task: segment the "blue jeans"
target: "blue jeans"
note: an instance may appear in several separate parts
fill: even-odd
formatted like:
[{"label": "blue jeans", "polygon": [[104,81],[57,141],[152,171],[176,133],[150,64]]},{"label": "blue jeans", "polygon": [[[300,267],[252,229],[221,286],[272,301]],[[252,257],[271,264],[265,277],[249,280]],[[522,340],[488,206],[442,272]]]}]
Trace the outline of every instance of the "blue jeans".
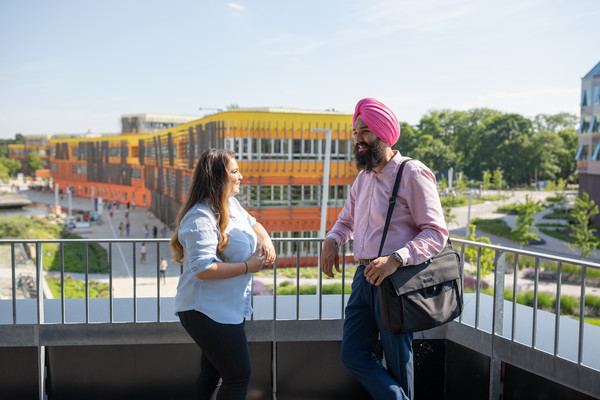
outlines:
[{"label": "blue jeans", "polygon": [[197,399],[209,400],[217,385],[220,377],[222,382],[217,395],[217,400],[245,400],[251,373],[251,364],[247,340],[243,324],[221,324],[214,321],[204,314],[197,311],[192,310],[178,313],[182,325],[202,350],[201,363],[201,371],[196,383]]},{"label": "blue jeans", "polygon": [[[369,283],[364,276],[365,266],[358,266],[352,284],[352,291],[346,308],[341,353],[342,361],[345,365],[375,400],[386,399],[413,399],[414,393],[414,378],[412,344],[413,334],[404,334],[394,335],[382,329],[379,313],[379,305],[377,299],[377,287]],[[374,353],[378,338],[380,338],[385,357],[387,369],[383,366]]]}]

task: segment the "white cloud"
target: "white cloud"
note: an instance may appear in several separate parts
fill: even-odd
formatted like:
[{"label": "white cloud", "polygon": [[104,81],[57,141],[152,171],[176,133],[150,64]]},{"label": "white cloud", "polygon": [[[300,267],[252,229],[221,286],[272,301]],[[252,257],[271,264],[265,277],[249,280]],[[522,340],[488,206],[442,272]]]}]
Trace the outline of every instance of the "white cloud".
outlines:
[{"label": "white cloud", "polygon": [[239,11],[244,11],[246,8],[242,5],[235,3],[230,2],[229,4],[228,2],[228,7],[234,10]]}]

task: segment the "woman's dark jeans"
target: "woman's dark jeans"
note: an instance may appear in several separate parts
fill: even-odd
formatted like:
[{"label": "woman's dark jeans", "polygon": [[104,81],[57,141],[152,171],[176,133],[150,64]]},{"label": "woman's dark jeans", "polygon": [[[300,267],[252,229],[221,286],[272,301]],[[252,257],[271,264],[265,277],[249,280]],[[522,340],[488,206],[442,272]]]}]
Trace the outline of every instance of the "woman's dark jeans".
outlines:
[{"label": "woman's dark jeans", "polygon": [[217,386],[220,378],[222,382],[217,395],[217,400],[245,400],[251,373],[251,365],[247,341],[243,323],[239,324],[222,324],[214,321],[201,312],[192,310],[178,313],[182,325],[202,350],[201,365],[201,372],[196,382],[198,399],[209,400]]}]

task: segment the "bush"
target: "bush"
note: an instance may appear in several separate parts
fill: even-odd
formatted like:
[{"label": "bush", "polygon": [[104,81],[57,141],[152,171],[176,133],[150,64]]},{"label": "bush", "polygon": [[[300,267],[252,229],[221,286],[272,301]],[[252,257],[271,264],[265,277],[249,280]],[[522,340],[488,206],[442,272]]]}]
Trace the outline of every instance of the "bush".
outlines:
[{"label": "bush", "polygon": [[[296,285],[292,284],[292,282],[287,281],[280,284],[277,289],[277,295],[296,295]],[[341,283],[335,283],[333,284],[322,285],[322,294],[341,294]],[[300,295],[315,295],[317,292],[317,285],[300,285]],[[346,284],[344,290],[345,294],[351,294],[351,285]]]},{"label": "bush", "polygon": [[600,313],[600,296],[588,295],[586,295],[585,300],[585,305],[591,308],[597,309],[595,310]]},{"label": "bush", "polygon": [[[85,243],[72,243],[64,245],[64,268],[65,272],[74,272],[81,273],[85,272]],[[109,269],[107,252],[97,243],[88,243],[88,273],[107,273]],[[45,270],[61,272],[61,265],[60,244],[44,244],[43,249],[43,264]]]},{"label": "bush", "polygon": [[[331,284],[323,285],[322,288],[322,293],[325,294],[341,294],[342,292],[342,284],[340,283],[334,283],[336,284]],[[344,288],[344,293],[346,294],[350,294],[351,292],[351,286],[350,284],[346,284]]]},{"label": "bush", "polygon": [[[82,239],[78,236],[42,218],[34,216],[30,217],[18,216],[9,218],[0,218],[0,237],[5,238],[52,239]],[[85,272],[85,243],[73,243],[64,246],[64,266],[66,272]],[[97,243],[88,243],[88,273],[107,273],[109,269],[107,252]],[[44,243],[42,249],[44,270],[57,271],[61,270],[60,244]],[[35,251],[32,255],[35,263]]]},{"label": "bush", "polygon": [[[465,292],[472,292],[476,291],[477,284],[477,280],[476,277],[469,276],[465,276],[464,278],[464,282],[463,289]],[[485,289],[489,287],[488,283],[482,280],[481,282],[480,280],[480,289]]]},{"label": "bush", "polygon": [[[85,298],[85,281],[80,281],[76,280],[70,275],[64,275],[65,294],[65,298]],[[109,284],[95,281],[96,280],[89,280],[88,287],[89,298],[108,298],[110,294],[109,288]],[[61,298],[61,281],[60,276],[52,275],[47,275],[45,278],[48,285],[52,293],[55,298]]]},{"label": "bush", "polygon": [[501,213],[512,214],[518,214],[518,209],[521,204],[519,203],[513,203],[509,204],[503,205],[497,208],[497,212]]},{"label": "bush", "polygon": [[[569,315],[573,315],[577,313],[578,309],[579,303],[577,299],[571,296],[564,295],[561,296],[561,300],[560,304],[561,314]],[[556,310],[556,298],[553,306]]]}]

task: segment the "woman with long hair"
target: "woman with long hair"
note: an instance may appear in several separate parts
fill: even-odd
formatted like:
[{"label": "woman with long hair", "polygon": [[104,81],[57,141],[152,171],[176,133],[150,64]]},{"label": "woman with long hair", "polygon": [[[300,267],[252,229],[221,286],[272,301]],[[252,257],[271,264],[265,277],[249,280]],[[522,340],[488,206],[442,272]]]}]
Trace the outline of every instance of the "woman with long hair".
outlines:
[{"label": "woman with long hair", "polygon": [[187,197],[178,214],[170,244],[175,262],[183,264],[175,301],[175,311],[185,329],[202,350],[201,372],[196,382],[198,399],[209,399],[222,379],[217,396],[218,400],[231,399],[245,399],[251,371],[250,357],[244,326],[245,318],[253,312],[250,303],[252,274],[264,267],[272,265],[276,255],[272,242],[264,227],[244,210],[234,196],[239,193],[242,177],[233,153],[226,150],[209,149],[202,153],[198,162]]}]

